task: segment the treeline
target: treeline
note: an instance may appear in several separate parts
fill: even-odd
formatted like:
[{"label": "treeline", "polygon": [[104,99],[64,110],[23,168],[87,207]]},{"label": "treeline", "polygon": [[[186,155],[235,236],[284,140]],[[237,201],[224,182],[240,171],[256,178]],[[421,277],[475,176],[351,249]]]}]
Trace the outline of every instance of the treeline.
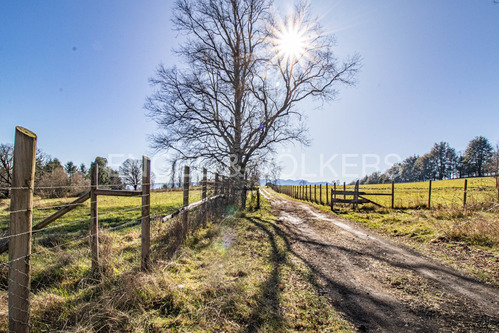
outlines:
[{"label": "treeline", "polygon": [[[58,198],[72,196],[77,196],[89,190],[90,186],[90,169],[83,163],[78,166],[71,161],[63,165],[58,158],[54,158],[40,150],[37,151],[35,166],[35,185],[34,194],[44,198]],[[13,148],[12,144],[0,144],[0,198],[6,198],[10,197],[10,188],[12,184]],[[96,161],[98,168],[98,177],[99,185],[107,186],[116,189],[123,189],[125,185],[120,177],[119,172],[109,167],[105,158],[101,157],[97,157]]]},{"label": "treeline", "polygon": [[409,157],[399,163],[395,164],[385,172],[383,173],[377,171],[360,179],[360,184],[378,184],[389,183],[393,181],[398,182],[413,182],[459,178],[492,175],[498,175],[499,163],[498,156],[499,158],[498,144],[494,149],[486,138],[479,136],[470,141],[465,152],[458,152],[446,142],[435,143],[430,151],[423,156],[415,155]]}]

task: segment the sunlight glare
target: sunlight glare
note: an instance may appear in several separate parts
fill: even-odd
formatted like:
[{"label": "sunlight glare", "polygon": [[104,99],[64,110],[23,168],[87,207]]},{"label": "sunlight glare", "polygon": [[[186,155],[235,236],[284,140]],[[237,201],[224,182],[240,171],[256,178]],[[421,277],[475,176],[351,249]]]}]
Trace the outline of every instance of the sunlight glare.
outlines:
[{"label": "sunlight glare", "polygon": [[296,22],[291,20],[286,24],[281,24],[279,29],[276,29],[275,33],[274,42],[276,51],[279,57],[288,61],[294,62],[300,60],[304,56],[307,51],[308,46],[307,29],[303,27],[301,27],[300,22]]}]

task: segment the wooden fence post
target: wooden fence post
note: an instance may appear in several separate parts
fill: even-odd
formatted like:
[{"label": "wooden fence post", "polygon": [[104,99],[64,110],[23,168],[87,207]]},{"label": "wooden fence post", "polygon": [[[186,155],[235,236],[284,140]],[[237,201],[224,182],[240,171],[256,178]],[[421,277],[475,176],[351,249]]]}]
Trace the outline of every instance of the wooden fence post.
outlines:
[{"label": "wooden fence post", "polygon": [[333,198],[336,199],[336,190],[337,192],[336,187],[336,183],[334,183],[333,186],[334,186],[333,193]]},{"label": "wooden fence post", "polygon": [[326,196],[325,201],[326,203],[324,204],[328,205],[328,183],[326,183],[325,186],[325,192]]},{"label": "wooden fence post", "polygon": [[432,184],[432,180],[429,180],[429,184],[428,199],[428,209],[432,208],[431,207],[431,198]]},{"label": "wooden fence post", "polygon": [[330,203],[331,211],[333,211],[334,200],[332,200],[333,192],[333,190],[330,191],[332,192],[328,194],[330,197]]},{"label": "wooden fence post", "polygon": [[313,202],[312,201],[312,185],[309,185],[309,201]]},{"label": "wooden fence post", "polygon": [[214,195],[218,195],[219,181],[219,174],[217,173],[215,174],[214,185]]},{"label": "wooden fence post", "polygon": [[344,198],[343,198],[345,201],[346,197],[346,193],[345,195],[346,189],[346,184],[344,181],[343,186],[344,194]]},{"label": "wooden fence post", "polygon": [[[221,176],[220,187],[220,192],[223,196],[225,193],[224,178],[224,176]],[[218,177],[218,174],[217,175]]]},{"label": "wooden fence post", "polygon": [[141,231],[141,270],[145,271],[149,270],[150,266],[150,185],[151,180],[150,159],[143,155],[142,164],[142,208]]},{"label": "wooden fence post", "polygon": [[320,183],[319,188],[319,204],[321,205],[323,204],[322,197],[322,186]]},{"label": "wooden fence post", "polygon": [[9,332],[29,332],[30,322],[30,266],[31,244],[32,217],[34,182],[37,137],[33,132],[21,127],[16,127],[13,160],[12,189],[11,194],[9,232],[10,237],[9,246],[8,314],[8,326]]},{"label": "wooden fence post", "polygon": [[91,187],[90,194],[91,206],[90,213],[91,217],[90,222],[90,236],[91,258],[92,264],[91,266],[93,274],[97,274],[100,272],[99,265],[99,252],[98,229],[98,195],[95,193],[98,188],[98,166],[95,160],[92,164],[90,177],[91,179]]},{"label": "wooden fence post", "polygon": [[[189,204],[189,198],[190,176],[190,170],[189,166],[185,166],[184,169],[184,173],[183,194],[183,208],[188,206]],[[189,229],[188,226],[188,212],[186,209],[183,213],[182,220],[183,228],[185,231],[186,235]]]},{"label": "wooden fence post", "polygon": [[314,202],[317,203],[317,197],[316,193],[317,187],[315,183],[314,188]]},{"label": "wooden fence post", "polygon": [[466,209],[467,201],[467,189],[468,181],[469,180],[465,179],[464,184],[464,190],[463,205],[464,209]]},{"label": "wooden fence post", "polygon": [[356,182],[353,199],[353,209],[356,210],[358,209],[358,199],[359,193],[358,195],[359,189],[359,180],[356,181]]},{"label": "wooden fence post", "polygon": [[[202,200],[206,200],[207,196],[207,169],[203,167],[202,189]],[[202,220],[203,226],[206,226],[207,210],[207,204],[208,203],[204,202],[202,208]]]},{"label": "wooden fence post", "polygon": [[392,185],[391,200],[391,208],[394,209],[394,205],[395,195],[394,197],[395,191],[395,183],[393,179],[392,181]]},{"label": "wooden fence post", "polygon": [[257,186],[257,209],[260,209],[260,190]]}]

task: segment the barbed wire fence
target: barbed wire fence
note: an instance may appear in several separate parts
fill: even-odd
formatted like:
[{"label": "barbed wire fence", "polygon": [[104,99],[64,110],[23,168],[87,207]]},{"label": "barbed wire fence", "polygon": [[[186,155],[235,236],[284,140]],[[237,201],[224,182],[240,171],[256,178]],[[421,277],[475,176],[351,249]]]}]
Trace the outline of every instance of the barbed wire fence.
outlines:
[{"label": "barbed wire fence", "polygon": [[[65,264],[73,260],[70,252],[77,252],[87,263],[89,280],[98,280],[106,272],[109,255],[106,251],[109,235],[114,232],[140,225],[140,270],[148,272],[157,261],[172,257],[186,238],[209,221],[213,222],[223,217],[228,201],[228,194],[230,190],[229,178],[216,172],[193,166],[184,168],[184,178],[182,192],[179,188],[151,189],[151,171],[149,158],[143,156],[142,183],[140,190],[118,190],[98,184],[98,168],[94,162],[91,169],[91,186],[81,186],[84,193],[71,203],[37,207],[33,206],[33,193],[41,188],[34,186],[36,136],[27,130],[17,126],[14,150],[13,184],[6,189],[11,193],[10,208],[0,212],[0,223],[9,227],[0,231],[0,331],[19,332],[29,332],[31,328],[31,311],[34,294],[62,279]],[[100,198],[109,196],[141,198],[141,205],[132,204],[118,210],[104,209],[104,213],[99,213]],[[161,194],[166,191],[182,193],[182,206],[175,208],[169,205]],[[202,179],[194,184],[191,178],[193,170],[202,175]],[[81,213],[90,208],[89,216],[81,219]],[[189,193],[194,190],[194,198],[199,199],[193,203]],[[32,226],[33,216],[38,216],[39,220]],[[63,188],[71,187],[65,185],[44,188]],[[137,212],[141,213],[139,218],[130,217]],[[70,217],[72,210],[79,218]],[[35,306],[45,306],[39,302]],[[151,211],[152,203],[156,209]],[[59,219],[59,223],[51,224]]]}]

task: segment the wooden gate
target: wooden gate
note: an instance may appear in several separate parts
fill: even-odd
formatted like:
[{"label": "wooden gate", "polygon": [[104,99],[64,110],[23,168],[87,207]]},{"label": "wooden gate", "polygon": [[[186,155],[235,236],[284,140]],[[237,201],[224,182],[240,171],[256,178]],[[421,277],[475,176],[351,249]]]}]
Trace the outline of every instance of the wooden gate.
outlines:
[{"label": "wooden gate", "polygon": [[[391,208],[394,208],[394,182],[392,182],[392,189],[391,193],[376,193],[359,191],[359,180],[355,183],[355,187],[353,191],[346,191],[344,183],[344,189],[339,191],[334,183],[334,187],[331,191],[331,209],[333,212],[333,207],[335,203],[345,203],[352,204],[354,209],[358,209],[358,205],[361,204],[371,203],[378,207],[382,207],[381,205],[365,197],[366,195],[373,196],[392,196],[391,204]],[[346,196],[352,196],[352,199],[346,199]]]}]

